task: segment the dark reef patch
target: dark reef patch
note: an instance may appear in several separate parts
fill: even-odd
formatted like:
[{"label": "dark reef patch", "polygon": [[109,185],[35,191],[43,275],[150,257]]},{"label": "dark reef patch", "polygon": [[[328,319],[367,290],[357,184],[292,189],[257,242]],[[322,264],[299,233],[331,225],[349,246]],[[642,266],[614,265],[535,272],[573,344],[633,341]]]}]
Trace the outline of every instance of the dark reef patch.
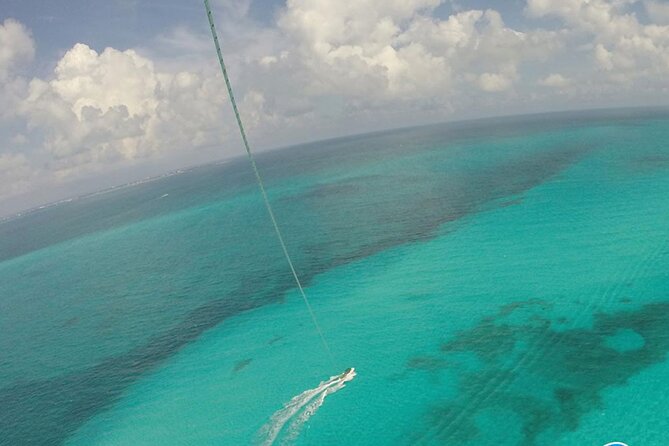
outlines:
[{"label": "dark reef patch", "polygon": [[[542,433],[557,434],[577,429],[583,416],[592,411],[603,409],[603,391],[611,387],[624,385],[632,377],[651,365],[664,361],[669,351],[669,302],[648,304],[637,309],[608,314],[596,312],[592,327],[556,330],[543,305],[535,302],[504,306],[494,318],[488,318],[442,345],[441,350],[448,362],[447,367],[458,367],[456,355],[465,352],[476,355],[482,366],[477,370],[458,369],[459,379],[458,397],[437,406],[427,415],[429,428],[415,437],[415,443],[427,437],[437,437],[441,444],[459,444],[476,440],[480,433],[476,420],[483,412],[496,411],[507,414],[510,410],[521,423],[521,438],[517,444],[526,446],[535,445]],[[629,333],[639,337],[643,342],[635,341],[634,348],[612,345],[612,340],[629,338]],[[512,318],[514,312],[531,310],[523,319]]]},{"label": "dark reef patch", "polygon": [[442,358],[430,356],[418,356],[410,358],[406,366],[410,369],[419,370],[433,371],[443,369],[446,365],[446,361]]},{"label": "dark reef patch", "polygon": [[444,358],[436,355],[417,355],[409,358],[406,362],[406,368],[403,370],[389,375],[389,379],[394,380],[401,380],[407,378],[410,373],[417,372],[427,373],[432,381],[439,381],[441,371],[449,365]]},{"label": "dark reef patch", "polygon": [[267,345],[272,345],[284,339],[286,337],[282,335],[277,335],[268,341]]},{"label": "dark reef patch", "polygon": [[72,327],[78,324],[80,320],[80,318],[75,316],[76,317],[72,317],[65,321],[62,325],[64,327]]},{"label": "dark reef patch", "polygon": [[252,361],[252,358],[246,358],[248,359],[241,360],[237,362],[232,370],[233,374],[238,372],[242,370],[248,366]]}]

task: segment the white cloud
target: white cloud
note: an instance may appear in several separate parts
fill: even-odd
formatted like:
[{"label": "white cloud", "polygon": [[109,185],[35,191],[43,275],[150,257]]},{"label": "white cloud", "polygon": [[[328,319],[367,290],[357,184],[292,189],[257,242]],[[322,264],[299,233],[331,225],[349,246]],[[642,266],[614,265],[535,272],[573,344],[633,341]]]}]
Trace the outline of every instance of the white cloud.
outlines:
[{"label": "white cloud", "polygon": [[18,133],[11,138],[11,142],[16,145],[19,146],[26,144],[28,140],[26,136],[20,133]]},{"label": "white cloud", "polygon": [[6,19],[0,26],[0,81],[5,81],[19,68],[26,63],[32,61],[35,51],[34,44],[29,32],[22,24],[12,19]]},{"label": "white cloud", "polygon": [[12,19],[6,19],[0,25],[0,119],[15,116],[17,105],[21,97],[25,92],[27,82],[18,75],[22,68],[32,61],[35,51],[34,43],[29,31],[20,23]]},{"label": "white cloud", "polygon": [[609,51],[600,43],[596,45],[595,50],[595,59],[601,68],[607,71],[612,71],[614,68],[613,57],[613,53]]},{"label": "white cloud", "polygon": [[387,2],[379,0],[369,0],[357,2],[336,2],[324,0],[290,0],[279,21],[279,25],[297,49],[297,54],[290,59],[291,64],[303,67],[308,73],[307,94],[337,94],[369,102],[437,100],[442,102],[444,108],[448,108],[448,102],[472,84],[486,92],[497,92],[511,89],[518,78],[519,67],[525,62],[545,58],[561,46],[560,38],[553,32],[544,30],[521,32],[507,27],[499,13],[493,10],[477,10],[461,11],[443,20],[434,18],[430,13],[441,1],[425,0]]},{"label": "white cloud", "polygon": [[0,177],[3,181],[0,181],[0,197],[11,195],[22,192],[29,188],[31,177],[35,174],[35,170],[30,164],[27,158],[22,153],[0,153]]},{"label": "white cloud", "polygon": [[[72,46],[57,62],[51,75],[31,79],[21,74],[19,68],[30,61],[34,53],[34,43],[27,29],[17,21],[7,20],[0,28],[0,73],[4,78],[0,88],[0,134],[14,151],[21,149],[24,153],[13,153],[6,146],[0,146],[3,170],[0,176],[0,200],[29,188],[38,171],[40,181],[65,182],[153,159],[178,158],[185,162],[199,162],[226,154],[220,150],[221,144],[233,139],[236,147],[238,139],[224,84],[211,50],[211,41],[207,42],[208,65],[192,64],[198,58],[186,58],[187,63],[161,63],[160,70],[152,58],[132,49],[122,51],[109,47],[98,53],[82,42]],[[291,120],[273,108],[264,91],[243,88],[238,94],[238,101],[243,108],[247,129],[253,133],[271,130]],[[188,53],[204,50],[204,45],[195,37],[184,44],[184,40],[179,41]],[[209,150],[209,156],[197,156],[198,150]],[[174,35],[184,37],[185,31],[177,29]],[[174,44],[162,36],[164,46]],[[281,111],[290,111],[292,100]]]},{"label": "white cloud", "polygon": [[34,79],[30,82],[28,95],[22,103],[21,111],[31,128],[44,134],[43,143],[53,162],[51,167],[64,175],[82,167],[96,168],[98,164],[132,160],[179,149],[190,149],[222,141],[221,113],[225,100],[223,86],[218,77],[209,78],[199,73],[186,71],[174,73],[159,72],[155,68],[153,62],[132,50],[120,51],[109,47],[99,54],[84,44],[77,44],[58,61],[51,80]]},{"label": "white cloud", "polygon": [[[636,81],[643,80],[667,84],[665,80],[669,75],[669,26],[641,23],[630,7],[639,0],[566,0],[558,2],[547,0],[528,0],[527,11],[530,16],[537,17],[552,16],[560,18],[572,31],[580,33],[590,40],[593,51],[592,56],[596,66],[608,74],[607,80],[617,83],[631,84]],[[652,2],[645,2],[649,10],[655,8],[656,17],[659,11],[664,9],[664,5],[658,7]]]},{"label": "white cloud", "polygon": [[[29,31],[20,23],[11,19],[6,19],[0,25],[0,124],[4,121],[11,121],[15,119],[17,107],[26,91],[27,85],[24,79],[20,75],[21,70],[32,61],[35,51],[34,43]],[[16,194],[24,191],[30,187],[30,180],[34,172],[26,155],[17,150],[28,141],[26,137],[19,133],[7,138],[6,144],[0,145],[0,197]]]},{"label": "white cloud", "polygon": [[545,87],[558,88],[563,88],[567,87],[571,85],[571,80],[558,73],[554,73],[549,75],[546,77],[538,81],[538,84]]},{"label": "white cloud", "polygon": [[507,90],[511,87],[513,80],[512,76],[498,73],[483,73],[478,80],[478,84],[480,88],[484,91],[489,92],[499,92]]},{"label": "white cloud", "polygon": [[660,24],[669,25],[669,3],[656,0],[645,0],[644,3],[647,13],[652,22],[656,24]]}]

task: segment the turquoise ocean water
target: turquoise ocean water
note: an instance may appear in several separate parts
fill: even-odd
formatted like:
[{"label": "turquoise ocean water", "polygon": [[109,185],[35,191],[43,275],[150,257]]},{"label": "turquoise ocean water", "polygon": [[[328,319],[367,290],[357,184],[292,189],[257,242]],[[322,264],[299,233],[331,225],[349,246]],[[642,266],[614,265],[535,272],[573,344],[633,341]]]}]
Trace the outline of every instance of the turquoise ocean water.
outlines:
[{"label": "turquoise ocean water", "polygon": [[[645,446],[669,444],[669,151],[669,111],[621,110],[544,115],[432,126],[331,140],[263,154],[258,161],[294,260],[333,353],[333,361],[325,353],[283,258],[245,159],[193,169],[180,174],[64,203],[0,223],[0,445],[237,445],[258,442],[258,430],[293,396],[352,366],[359,375],[326,401],[291,442],[301,445],[453,444],[462,445],[601,445],[614,440]],[[275,444],[286,444],[285,433]]]}]

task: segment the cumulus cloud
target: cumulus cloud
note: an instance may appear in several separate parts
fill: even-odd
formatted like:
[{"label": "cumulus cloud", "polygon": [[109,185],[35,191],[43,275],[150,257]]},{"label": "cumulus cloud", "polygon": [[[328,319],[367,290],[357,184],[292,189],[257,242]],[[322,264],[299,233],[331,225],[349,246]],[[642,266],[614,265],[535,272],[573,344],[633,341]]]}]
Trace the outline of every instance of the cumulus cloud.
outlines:
[{"label": "cumulus cloud", "polygon": [[0,86],[0,130],[4,130],[6,143],[0,150],[0,198],[21,192],[38,185],[30,183],[38,177],[40,181],[63,181],[152,157],[162,157],[180,151],[196,152],[200,148],[221,143],[230,129],[221,123],[231,122],[225,114],[227,100],[221,78],[202,69],[159,71],[152,60],[132,50],[123,51],[107,48],[99,53],[84,44],[77,44],[67,51],[57,63],[52,75],[45,78],[29,78],[19,71],[34,56],[34,42],[28,30],[15,20],[6,20],[0,27],[0,75],[2,79]]},{"label": "cumulus cloud", "polygon": [[101,164],[148,157],[160,152],[181,149],[191,149],[221,141],[221,112],[225,99],[220,79],[195,72],[182,71],[174,73],[157,71],[152,61],[131,50],[121,51],[109,47],[99,54],[85,44],[77,44],[61,58],[56,66],[53,79],[47,80],[35,78],[30,81],[27,96],[21,104],[20,113],[26,118],[29,127],[43,133],[43,148],[51,155],[52,168],[63,174],[85,166],[94,168]]},{"label": "cumulus cloud", "polygon": [[[530,16],[537,17],[553,16],[559,18],[575,32],[586,35],[592,47],[592,59],[605,75],[607,80],[619,83],[629,83],[643,79],[666,84],[665,80],[669,74],[669,26],[654,24],[643,24],[630,8],[638,0],[566,0],[558,2],[547,0],[527,0],[527,11]],[[655,15],[659,17],[664,7],[658,7],[654,2],[647,2],[646,6],[651,10],[655,8]]]},{"label": "cumulus cloud", "polygon": [[0,81],[7,80],[22,65],[33,60],[35,50],[34,43],[30,34],[24,25],[12,19],[6,19],[0,26]]},{"label": "cumulus cloud", "polygon": [[31,179],[35,173],[35,169],[30,164],[26,156],[20,153],[0,153],[0,178],[3,178],[0,182],[0,196],[7,196],[22,192],[30,186]]},{"label": "cumulus cloud", "polygon": [[518,67],[524,62],[546,57],[560,45],[553,32],[543,30],[522,32],[507,27],[499,13],[493,10],[473,10],[456,13],[444,20],[434,18],[430,13],[442,2],[433,0],[395,1],[368,0],[357,2],[335,2],[324,0],[290,0],[278,23],[295,44],[300,61],[309,71],[311,81],[309,88],[312,93],[334,93],[367,98],[409,100],[435,96],[445,98],[453,96],[464,83],[472,84],[485,91],[500,91],[509,89],[517,79]]},{"label": "cumulus cloud", "polygon": [[35,53],[35,46],[30,33],[24,25],[12,19],[6,19],[0,25],[0,119],[14,116],[18,102],[25,91],[26,83],[24,79],[19,76],[21,70],[32,61]]},{"label": "cumulus cloud", "polygon": [[567,78],[560,74],[555,73],[550,75],[538,81],[538,84],[545,87],[558,88],[562,88],[567,87],[571,85],[571,79]]},{"label": "cumulus cloud", "polygon": [[645,0],[644,3],[647,13],[652,22],[656,24],[662,24],[669,25],[669,3],[657,1],[658,0]]},{"label": "cumulus cloud", "polygon": [[[3,78],[0,93],[0,131],[4,123],[6,145],[1,148],[3,174],[0,178],[0,199],[39,185],[30,183],[38,176],[41,183],[71,181],[94,173],[139,163],[149,159],[177,158],[198,161],[197,151],[215,146],[208,158],[223,156],[219,146],[233,137],[237,140],[235,124],[232,117],[224,84],[211,53],[211,41],[207,43],[209,65],[193,64],[194,58],[181,65],[168,63],[159,68],[152,58],[133,49],[123,50],[108,47],[99,53],[84,43],[77,43],[58,60],[51,75],[31,78],[20,73],[20,68],[31,61],[34,54],[34,42],[28,30],[22,24],[8,19],[0,28],[0,74]],[[244,112],[247,129],[255,133],[256,128],[267,131],[290,120],[272,107],[263,91],[244,88],[237,98]],[[204,49],[197,38],[186,42],[187,53]],[[184,32],[177,27],[174,36],[183,38]],[[171,46],[175,41],[162,37]]]},{"label": "cumulus cloud", "polygon": [[497,73],[483,73],[479,78],[478,83],[481,89],[488,92],[498,92],[502,91],[507,90],[511,87],[513,80],[513,76]]},{"label": "cumulus cloud", "polygon": [[[26,27],[17,21],[10,19],[6,19],[0,25],[0,125],[4,121],[12,121],[16,116],[16,110],[26,90],[27,83],[20,75],[23,68],[32,61],[35,51],[33,39]],[[28,141],[24,135],[18,133],[7,139],[0,147],[0,197],[11,195],[24,191],[30,186],[30,180],[35,170],[31,165],[26,155],[18,151]]]}]

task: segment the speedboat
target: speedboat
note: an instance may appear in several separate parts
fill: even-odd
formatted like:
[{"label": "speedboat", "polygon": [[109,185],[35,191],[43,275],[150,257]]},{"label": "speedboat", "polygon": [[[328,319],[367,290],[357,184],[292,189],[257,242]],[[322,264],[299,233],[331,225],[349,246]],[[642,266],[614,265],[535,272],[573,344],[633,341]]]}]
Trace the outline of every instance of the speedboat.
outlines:
[{"label": "speedboat", "polygon": [[352,366],[351,368],[347,368],[343,373],[338,376],[339,379],[343,381],[349,381],[353,379],[356,375],[355,370]]}]

